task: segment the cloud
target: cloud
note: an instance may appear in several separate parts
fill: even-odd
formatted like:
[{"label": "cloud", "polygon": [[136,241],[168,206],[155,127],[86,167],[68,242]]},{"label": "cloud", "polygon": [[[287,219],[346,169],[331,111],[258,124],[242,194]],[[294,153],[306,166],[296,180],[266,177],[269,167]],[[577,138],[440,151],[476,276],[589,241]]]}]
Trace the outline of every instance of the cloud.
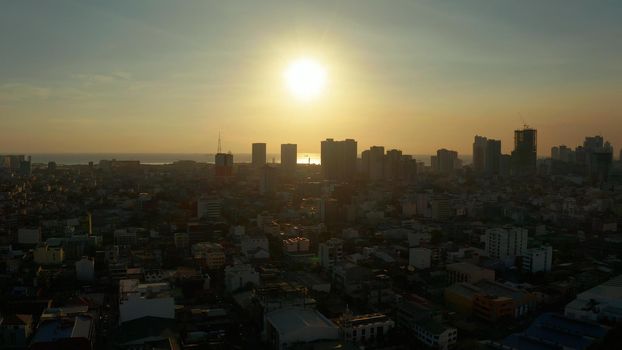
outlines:
[{"label": "cloud", "polygon": [[0,102],[14,102],[28,100],[33,99],[44,100],[50,98],[51,94],[50,88],[20,83],[7,83],[0,86]]},{"label": "cloud", "polygon": [[103,84],[105,84],[131,80],[132,78],[131,74],[127,72],[117,71],[118,72],[104,73],[106,74],[98,73],[76,74],[75,73],[72,77],[82,82],[83,86],[88,87]]}]

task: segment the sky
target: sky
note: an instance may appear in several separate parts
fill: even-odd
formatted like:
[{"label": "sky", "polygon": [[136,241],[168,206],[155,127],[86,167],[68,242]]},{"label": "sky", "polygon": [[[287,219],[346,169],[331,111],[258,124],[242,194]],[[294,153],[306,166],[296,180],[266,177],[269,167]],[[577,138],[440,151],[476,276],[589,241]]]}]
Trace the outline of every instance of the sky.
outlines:
[{"label": "sky", "polygon": [[[622,144],[622,1],[531,0],[507,1],[492,0],[434,1],[397,0],[285,1],[136,1],[51,1],[0,1],[0,153],[84,153],[95,152],[214,153],[220,131],[224,151],[250,152],[252,142],[268,142],[268,152],[278,153],[281,143],[297,143],[300,152],[318,152],[323,138],[356,138],[360,152],[373,144],[402,150],[407,154],[430,154],[441,148],[453,149],[470,155],[475,134],[502,140],[503,152],[511,152],[514,130],[526,123],[538,130],[540,155],[547,155],[553,145],[577,146],[585,136],[601,134],[618,150]],[[289,63],[300,57],[311,57],[325,67],[329,83],[317,100],[301,103],[284,89],[283,72]]]}]

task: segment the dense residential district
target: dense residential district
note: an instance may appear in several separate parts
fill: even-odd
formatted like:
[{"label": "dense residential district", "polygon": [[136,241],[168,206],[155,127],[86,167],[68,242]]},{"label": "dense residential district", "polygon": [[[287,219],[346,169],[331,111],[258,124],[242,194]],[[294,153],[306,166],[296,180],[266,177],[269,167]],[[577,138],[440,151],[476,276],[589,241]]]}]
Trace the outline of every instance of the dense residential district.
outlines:
[{"label": "dense residential district", "polygon": [[180,160],[171,164],[151,165],[129,160],[98,160],[84,165],[34,164],[27,155],[0,157],[0,349],[301,349],[619,349],[622,329],[622,166],[609,143],[600,136],[587,137],[579,147],[556,146],[547,157],[537,157],[537,131],[526,127],[515,131],[512,154],[501,154],[501,141],[475,136],[472,162],[463,164],[457,152],[441,148],[431,159],[417,159],[377,145],[359,153],[355,139],[321,141],[321,165],[297,164],[297,145],[281,144],[281,163],[266,162],[266,143],[253,143],[251,163],[235,163],[231,153],[217,153],[212,164]]}]

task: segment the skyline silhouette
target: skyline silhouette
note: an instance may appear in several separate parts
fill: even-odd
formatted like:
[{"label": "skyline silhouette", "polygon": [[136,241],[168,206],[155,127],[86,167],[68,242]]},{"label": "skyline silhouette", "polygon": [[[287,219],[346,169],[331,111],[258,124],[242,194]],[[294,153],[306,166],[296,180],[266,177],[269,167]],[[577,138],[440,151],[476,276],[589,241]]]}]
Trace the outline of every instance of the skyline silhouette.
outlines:
[{"label": "skyline silhouette", "polygon": [[[541,131],[541,151],[558,144],[578,145],[585,135],[603,134],[615,145],[622,145],[622,119],[620,115],[620,79],[622,6],[619,2],[547,1],[498,2],[478,1],[451,3],[399,1],[389,6],[373,1],[268,2],[188,1],[184,7],[165,2],[85,2],[57,1],[43,4],[35,1],[4,2],[0,6],[0,45],[3,52],[0,70],[0,112],[4,134],[0,143],[2,153],[78,152],[209,153],[220,129],[231,152],[245,152],[248,143],[259,139],[269,143],[269,152],[278,152],[278,144],[295,141],[303,151],[319,152],[319,140],[327,137],[360,139],[364,148],[377,144],[411,153],[431,154],[440,146],[470,154],[471,135],[480,134],[502,140],[503,153],[511,150],[512,130],[526,122]],[[327,75],[313,101],[301,101],[289,92],[282,79],[289,66],[302,58]]]}]

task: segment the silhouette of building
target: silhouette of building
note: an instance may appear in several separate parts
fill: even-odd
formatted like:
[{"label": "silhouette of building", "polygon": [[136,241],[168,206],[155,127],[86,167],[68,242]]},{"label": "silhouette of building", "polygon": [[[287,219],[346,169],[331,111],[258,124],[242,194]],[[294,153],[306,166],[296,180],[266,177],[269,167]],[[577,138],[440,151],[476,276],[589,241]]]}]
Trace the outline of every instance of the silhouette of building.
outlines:
[{"label": "silhouette of building", "polygon": [[525,126],[523,129],[515,130],[514,145],[514,150],[512,153],[512,162],[514,175],[527,175],[536,173],[537,151],[537,130]]},{"label": "silhouette of building", "polygon": [[348,181],[353,179],[356,173],[357,153],[357,142],[352,139],[347,139],[343,141],[336,141],[331,138],[321,142],[321,156],[322,174],[325,179],[336,181]]},{"label": "silhouette of building", "polygon": [[594,152],[590,154],[589,159],[589,170],[590,178],[595,182],[599,183],[606,182],[608,179],[613,159],[613,153],[610,151],[604,150],[602,151]]},{"label": "silhouette of building", "polygon": [[375,181],[382,180],[384,177],[384,161],[385,151],[383,146],[371,146],[369,152],[369,163],[368,176],[370,180]]},{"label": "silhouette of building", "polygon": [[253,143],[252,146],[252,163],[253,167],[258,168],[263,167],[266,163],[266,143]]},{"label": "silhouette of building", "polygon": [[458,153],[455,151],[445,149],[441,149],[437,151],[436,161],[438,162],[437,168],[439,173],[443,174],[453,174],[459,163],[458,157]]},{"label": "silhouette of building", "polygon": [[493,175],[499,174],[501,165],[501,140],[488,139],[486,143],[485,169],[486,173]]},{"label": "silhouette of building", "polygon": [[259,182],[259,189],[261,194],[269,194],[273,193],[276,189],[277,185],[277,168],[266,164],[261,168],[261,172]]},{"label": "silhouette of building", "polygon": [[229,153],[217,153],[215,156],[215,172],[216,176],[220,177],[224,177],[231,176],[233,172],[233,155]]},{"label": "silhouette of building", "polygon": [[474,139],[473,148],[473,170],[479,173],[483,172],[486,168],[487,142],[487,138],[482,136],[476,135]]},{"label": "silhouette of building", "polygon": [[402,179],[401,165],[403,160],[402,157],[402,151],[393,149],[386,152],[384,163],[384,178],[387,180],[396,181]]},{"label": "silhouette of building", "polygon": [[281,167],[284,171],[289,172],[295,171],[297,164],[297,144],[281,144]]}]

